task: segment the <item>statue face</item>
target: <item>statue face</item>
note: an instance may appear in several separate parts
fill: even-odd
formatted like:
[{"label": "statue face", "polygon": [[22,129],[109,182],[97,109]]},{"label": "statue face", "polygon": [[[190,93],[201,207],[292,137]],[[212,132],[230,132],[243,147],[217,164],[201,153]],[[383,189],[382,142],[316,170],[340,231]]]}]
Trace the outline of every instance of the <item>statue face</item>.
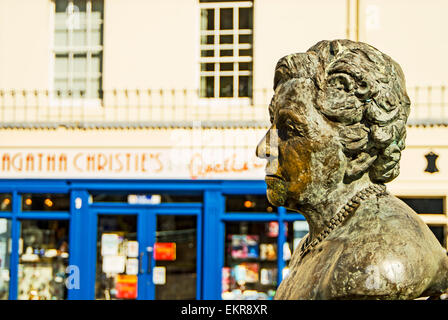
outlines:
[{"label": "statue face", "polygon": [[277,87],[270,106],[271,122],[273,124],[257,147],[257,156],[267,159],[266,173],[267,193],[268,200],[274,205],[293,209],[320,201],[343,180],[346,164],[346,159],[333,124],[323,117],[314,106],[316,99],[316,89],[312,81],[308,79],[291,79]]}]

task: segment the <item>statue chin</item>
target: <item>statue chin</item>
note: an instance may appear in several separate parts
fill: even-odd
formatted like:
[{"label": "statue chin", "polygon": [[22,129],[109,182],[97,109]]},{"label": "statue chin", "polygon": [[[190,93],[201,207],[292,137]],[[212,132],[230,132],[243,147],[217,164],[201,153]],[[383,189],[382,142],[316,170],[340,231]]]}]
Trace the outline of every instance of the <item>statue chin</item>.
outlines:
[{"label": "statue chin", "polygon": [[275,206],[284,206],[286,202],[286,193],[280,192],[274,188],[269,188],[268,186],[267,193],[267,198],[270,203]]}]

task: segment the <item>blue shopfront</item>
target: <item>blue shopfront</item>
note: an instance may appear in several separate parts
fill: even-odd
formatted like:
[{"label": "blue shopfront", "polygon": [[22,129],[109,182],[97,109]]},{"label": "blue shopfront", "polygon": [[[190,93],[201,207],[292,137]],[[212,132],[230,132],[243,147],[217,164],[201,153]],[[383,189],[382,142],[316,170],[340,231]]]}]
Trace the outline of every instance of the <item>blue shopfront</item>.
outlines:
[{"label": "blue shopfront", "polygon": [[271,206],[265,198],[265,181],[204,180],[29,180],[10,179],[0,181],[0,299],[15,299],[270,299],[282,278],[287,276],[289,259],[293,248],[307,231],[307,225],[302,215]]}]

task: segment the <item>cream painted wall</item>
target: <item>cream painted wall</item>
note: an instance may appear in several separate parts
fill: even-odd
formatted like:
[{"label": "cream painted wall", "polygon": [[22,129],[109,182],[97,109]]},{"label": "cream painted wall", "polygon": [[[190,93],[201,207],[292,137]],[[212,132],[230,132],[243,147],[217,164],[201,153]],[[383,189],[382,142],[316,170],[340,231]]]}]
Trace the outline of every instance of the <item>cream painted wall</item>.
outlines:
[{"label": "cream painted wall", "polygon": [[[157,88],[196,89],[199,82],[199,0],[105,0],[104,51],[104,88]],[[447,82],[448,64],[448,41],[443,41],[448,24],[445,14],[448,10],[448,2],[443,0],[412,1],[402,0],[360,0],[360,40],[370,43],[388,54],[402,65],[409,85],[436,85]],[[282,56],[295,52],[302,52],[321,39],[346,38],[346,0],[299,1],[295,0],[256,0],[254,4],[254,88],[259,89],[271,88],[275,64]],[[0,87],[24,89],[47,88],[52,81],[51,77],[52,7],[52,0],[0,0]],[[352,11],[351,24],[354,16]]]},{"label": "cream painted wall", "polygon": [[271,89],[273,85],[274,68],[280,58],[291,53],[304,52],[310,47],[321,40],[341,39],[346,37],[346,0],[328,0],[308,1],[286,0],[256,0],[254,6],[254,89]]},{"label": "cream painted wall", "polygon": [[199,7],[197,0],[168,1],[156,0],[105,0],[104,49],[104,80],[103,84],[105,89],[127,89],[144,88],[157,89],[161,88],[170,89],[193,89],[198,87],[199,79]]},{"label": "cream painted wall", "polygon": [[0,0],[0,88],[7,89],[48,89],[49,80],[50,50],[51,23],[50,18],[50,10],[51,2],[48,0]]},{"label": "cream painted wall", "polygon": [[389,55],[401,65],[407,80],[408,86],[437,85],[448,83],[448,41],[446,41],[446,30],[448,30],[448,21],[446,17],[448,12],[448,1],[442,0],[427,0],[423,1],[407,0],[361,0],[360,15],[360,40],[369,43]]}]

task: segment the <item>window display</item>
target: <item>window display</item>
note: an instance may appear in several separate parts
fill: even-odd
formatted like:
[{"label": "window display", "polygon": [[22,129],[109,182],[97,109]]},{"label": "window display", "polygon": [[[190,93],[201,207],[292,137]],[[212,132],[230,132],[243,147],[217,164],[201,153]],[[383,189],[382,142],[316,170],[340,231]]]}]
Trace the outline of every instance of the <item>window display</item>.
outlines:
[{"label": "window display", "polygon": [[96,299],[105,300],[128,299],[137,299],[138,251],[139,253],[137,238],[137,217],[134,215],[105,215],[98,217],[97,256],[96,285]]},{"label": "window display", "polygon": [[226,198],[226,212],[236,212],[259,213],[276,213],[277,209],[270,204],[267,199],[266,195],[227,195]]},{"label": "window display", "polygon": [[70,211],[70,194],[22,194],[22,211]]},{"label": "window display", "polygon": [[68,221],[48,220],[23,220],[21,223],[21,235],[19,243],[19,282],[18,299],[25,300],[58,300],[67,298],[67,290],[65,285],[66,269],[68,265],[69,250],[68,245]]},{"label": "window display", "polygon": [[156,240],[154,247],[155,272],[153,274],[153,280],[156,285],[155,290],[155,298],[158,300],[192,300],[196,299],[197,265],[196,267],[197,251],[197,233],[196,216],[160,215],[157,218]]},{"label": "window display", "polygon": [[284,279],[289,274],[289,270],[288,265],[294,251],[296,249],[300,242],[306,235],[309,231],[309,226],[306,220],[297,220],[299,221],[287,222],[287,234],[286,241],[283,246],[283,259],[285,262],[286,267],[282,271],[282,278]]},{"label": "window display", "polygon": [[277,285],[277,260],[278,256],[277,252],[278,222],[226,222],[225,265],[222,271],[222,298],[231,300],[244,299],[270,299],[274,296]]},{"label": "window display", "polygon": [[11,211],[12,209],[12,198],[11,194],[3,193],[1,193],[0,196],[0,211]]},{"label": "window display", "polygon": [[4,300],[8,299],[9,294],[9,267],[10,253],[11,251],[10,246],[11,228],[11,224],[10,220],[4,219],[0,219],[0,300]]}]

